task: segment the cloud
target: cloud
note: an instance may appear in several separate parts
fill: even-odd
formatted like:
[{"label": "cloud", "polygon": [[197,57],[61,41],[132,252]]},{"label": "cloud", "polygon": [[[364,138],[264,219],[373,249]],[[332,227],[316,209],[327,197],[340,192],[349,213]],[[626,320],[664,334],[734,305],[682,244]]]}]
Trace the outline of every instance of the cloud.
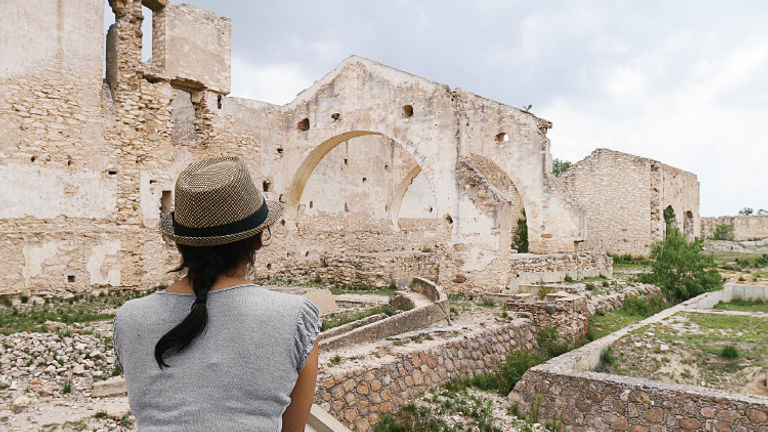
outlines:
[{"label": "cloud", "polygon": [[312,82],[320,77],[310,77],[299,64],[288,63],[257,66],[244,62],[240,57],[232,56],[232,86],[231,95],[282,105],[288,103],[301,91],[310,86]]},{"label": "cloud", "polygon": [[660,160],[698,174],[701,185],[702,215],[734,214],[740,207],[768,208],[768,185],[762,164],[768,163],[768,38],[764,30],[768,17],[768,2],[757,0],[733,2],[702,0],[619,2],[609,0],[569,1],[479,0],[475,2],[448,0],[353,2],[339,0],[274,2],[187,0],[233,20],[233,94],[283,104],[353,53],[514,106],[533,104],[533,112],[555,123],[550,135],[553,155],[575,161],[601,146]]}]

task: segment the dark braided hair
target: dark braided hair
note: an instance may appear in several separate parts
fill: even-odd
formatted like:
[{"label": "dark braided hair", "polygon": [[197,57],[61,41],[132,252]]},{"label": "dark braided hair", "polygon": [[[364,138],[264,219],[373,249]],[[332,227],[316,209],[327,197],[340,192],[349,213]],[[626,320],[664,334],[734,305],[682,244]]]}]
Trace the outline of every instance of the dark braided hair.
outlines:
[{"label": "dark braided hair", "polygon": [[209,291],[219,277],[235,270],[244,263],[252,263],[256,251],[262,247],[262,236],[260,232],[259,234],[236,242],[215,246],[196,247],[177,244],[182,260],[179,266],[170,272],[177,272],[187,268],[187,277],[192,286],[196,297],[189,313],[180,323],[168,332],[156,343],[154,353],[156,361],[161,369],[169,366],[165,361],[165,356],[169,354],[178,354],[190,345],[193,340],[206,328],[208,316],[206,303]]}]

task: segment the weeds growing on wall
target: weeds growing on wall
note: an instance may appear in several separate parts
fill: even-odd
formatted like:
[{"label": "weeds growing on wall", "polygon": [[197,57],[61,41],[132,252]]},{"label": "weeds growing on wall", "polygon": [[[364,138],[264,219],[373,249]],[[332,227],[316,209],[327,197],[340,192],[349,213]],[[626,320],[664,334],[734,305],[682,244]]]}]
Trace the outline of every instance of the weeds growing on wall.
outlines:
[{"label": "weeds growing on wall", "polygon": [[715,228],[712,237],[715,240],[734,240],[734,229],[733,225],[729,224],[718,224]]},{"label": "weeds growing on wall", "polygon": [[655,244],[652,249],[651,256],[653,260],[652,273],[643,275],[641,281],[651,283],[660,287],[669,301],[677,302],[684,301],[697,295],[722,288],[723,282],[719,273],[715,270],[716,266],[712,256],[702,253],[702,244],[699,238],[689,243],[678,229],[672,226],[667,233],[666,237]]}]

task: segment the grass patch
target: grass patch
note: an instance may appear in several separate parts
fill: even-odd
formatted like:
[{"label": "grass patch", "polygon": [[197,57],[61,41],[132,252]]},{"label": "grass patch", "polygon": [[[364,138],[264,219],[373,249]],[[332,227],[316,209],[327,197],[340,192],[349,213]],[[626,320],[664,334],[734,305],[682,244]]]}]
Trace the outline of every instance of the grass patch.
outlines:
[{"label": "grass patch", "polygon": [[760,300],[750,300],[734,299],[727,303],[721,302],[717,303],[712,309],[733,311],[752,312],[759,312],[768,313],[768,302]]},{"label": "grass patch", "polygon": [[[47,332],[51,330],[44,324],[47,320],[68,324],[110,320],[114,318],[113,309],[117,308],[127,301],[136,298],[142,297],[155,291],[127,291],[98,296],[75,296],[67,299],[61,298],[48,299],[44,304],[25,304],[8,307],[0,307],[0,333],[7,335],[20,332]],[[162,286],[157,289],[166,288]]]},{"label": "grass patch", "polygon": [[360,311],[347,311],[330,314],[323,319],[321,331],[323,331],[362,319],[377,314],[383,313],[389,316],[393,315],[395,310],[391,305],[382,305],[375,307]]},{"label": "grass patch", "polygon": [[588,335],[588,340],[593,340],[601,338],[633,323],[640,321],[653,315],[667,308],[669,305],[662,296],[654,296],[649,299],[644,297],[632,296],[626,297],[622,308],[609,311],[598,310],[590,319]]}]

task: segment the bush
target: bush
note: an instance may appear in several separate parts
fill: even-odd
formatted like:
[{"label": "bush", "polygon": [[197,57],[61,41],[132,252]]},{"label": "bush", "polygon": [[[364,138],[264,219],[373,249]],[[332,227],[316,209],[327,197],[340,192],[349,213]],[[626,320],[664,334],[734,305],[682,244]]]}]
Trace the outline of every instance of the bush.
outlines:
[{"label": "bush", "polygon": [[734,229],[733,225],[729,224],[720,224],[715,227],[712,237],[715,240],[734,240]]},{"label": "bush", "polygon": [[508,354],[505,362],[499,368],[496,374],[496,378],[499,392],[504,395],[509,394],[512,390],[517,382],[521,379],[526,371],[531,368],[548,360],[548,356],[542,352],[519,350],[517,351],[512,351]]},{"label": "bush", "polygon": [[627,296],[621,309],[629,314],[642,317],[649,317],[667,308],[668,304],[662,296],[654,296],[649,298],[634,296]]},{"label": "bush", "polygon": [[739,357],[739,355],[738,350],[734,347],[730,345],[728,345],[721,348],[720,357],[727,359],[735,359]]},{"label": "bush", "polygon": [[651,256],[653,260],[652,273],[643,275],[642,280],[648,283],[653,283],[661,288],[668,300],[677,302],[686,300],[702,293],[722,288],[723,283],[720,274],[714,269],[715,265],[712,256],[703,254],[701,241],[697,239],[692,242],[688,242],[679,230],[673,227],[667,232],[667,236],[655,244],[652,249]]},{"label": "bush", "polygon": [[517,221],[517,226],[514,233],[513,240],[515,246],[518,252],[523,253],[527,253],[529,249],[527,221],[525,210],[523,209],[520,217]]},{"label": "bush", "polygon": [[436,418],[430,410],[424,407],[419,407],[412,403],[408,403],[400,408],[393,414],[384,415],[373,427],[373,432],[435,432],[448,430],[448,426],[443,420]]}]

